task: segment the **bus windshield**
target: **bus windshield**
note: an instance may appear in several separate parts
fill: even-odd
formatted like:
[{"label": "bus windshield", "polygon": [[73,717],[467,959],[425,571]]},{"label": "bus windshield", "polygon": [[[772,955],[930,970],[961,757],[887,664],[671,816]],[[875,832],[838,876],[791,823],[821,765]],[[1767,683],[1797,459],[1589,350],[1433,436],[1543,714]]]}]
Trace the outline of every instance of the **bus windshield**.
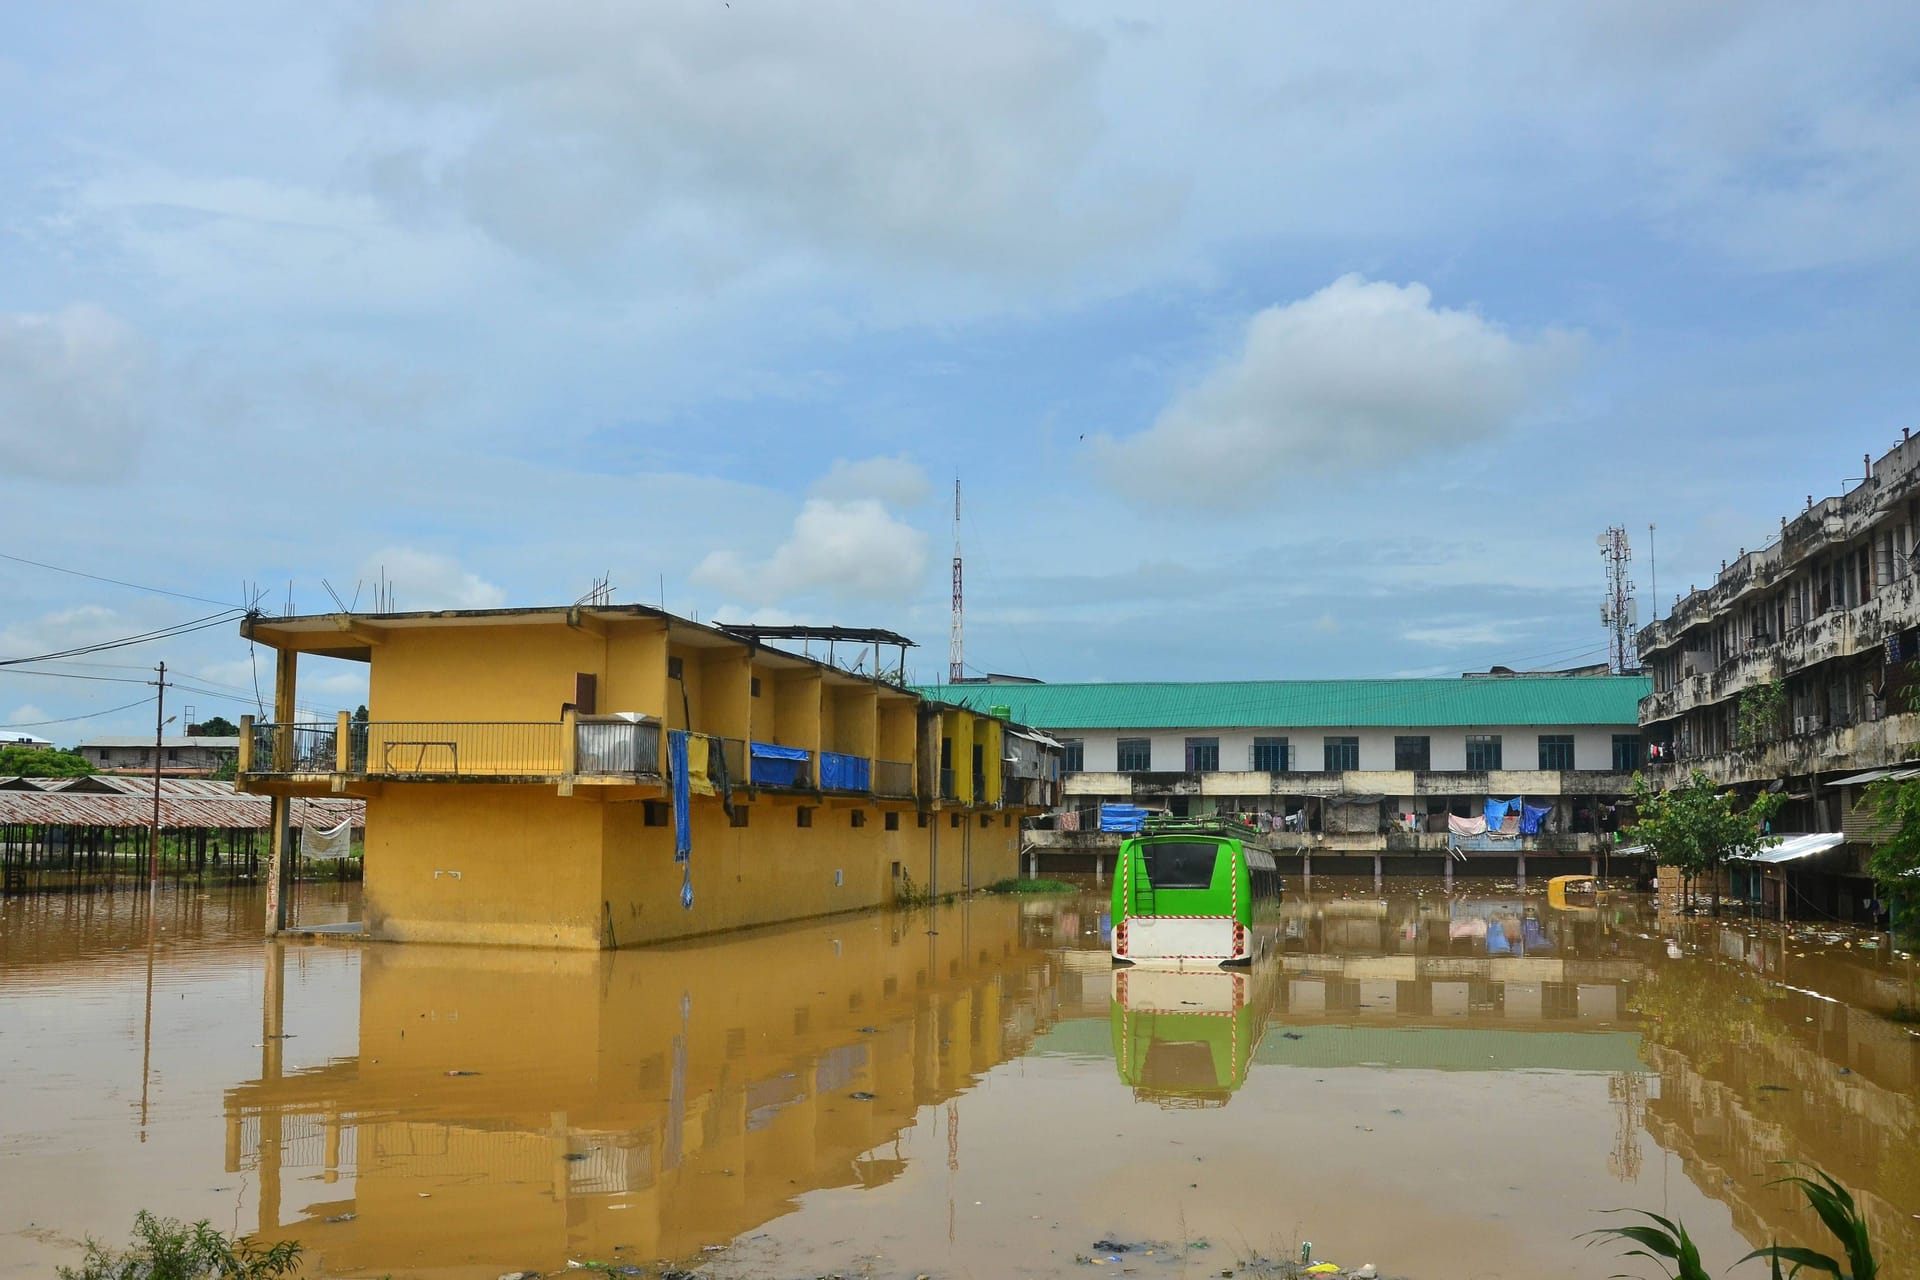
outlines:
[{"label": "bus windshield", "polygon": [[1156,889],[1210,889],[1219,849],[1215,843],[1194,841],[1172,842],[1151,841],[1146,844],[1142,854],[1148,881]]}]

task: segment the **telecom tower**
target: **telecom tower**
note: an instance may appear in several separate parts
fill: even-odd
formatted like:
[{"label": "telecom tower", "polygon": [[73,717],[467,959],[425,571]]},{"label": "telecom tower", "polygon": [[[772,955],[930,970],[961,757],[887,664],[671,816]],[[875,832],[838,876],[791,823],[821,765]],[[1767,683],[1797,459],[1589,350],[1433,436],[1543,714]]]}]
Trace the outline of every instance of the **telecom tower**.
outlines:
[{"label": "telecom tower", "polygon": [[1596,540],[1606,566],[1607,586],[1601,607],[1601,623],[1610,630],[1609,666],[1617,675],[1638,667],[1634,633],[1637,626],[1637,606],[1630,577],[1631,552],[1625,527],[1612,526]]},{"label": "telecom tower", "polygon": [[961,497],[960,478],[955,476],[954,537],[952,567],[952,591],[949,663],[949,683],[959,683],[964,677],[963,605],[963,579],[960,535]]}]

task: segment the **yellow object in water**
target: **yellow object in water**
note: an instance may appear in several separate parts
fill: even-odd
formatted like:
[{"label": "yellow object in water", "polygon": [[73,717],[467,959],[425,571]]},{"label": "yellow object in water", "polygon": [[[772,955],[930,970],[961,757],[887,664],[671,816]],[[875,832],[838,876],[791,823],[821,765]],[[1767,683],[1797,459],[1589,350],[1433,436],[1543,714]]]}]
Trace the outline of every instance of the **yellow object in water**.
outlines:
[{"label": "yellow object in water", "polygon": [[1332,1274],[1340,1272],[1341,1268],[1336,1264],[1329,1262],[1321,1262],[1305,1268],[1303,1274],[1313,1275]]},{"label": "yellow object in water", "polygon": [[700,734],[689,734],[687,741],[687,764],[689,789],[692,794],[710,796],[716,794],[709,772],[711,738]]}]

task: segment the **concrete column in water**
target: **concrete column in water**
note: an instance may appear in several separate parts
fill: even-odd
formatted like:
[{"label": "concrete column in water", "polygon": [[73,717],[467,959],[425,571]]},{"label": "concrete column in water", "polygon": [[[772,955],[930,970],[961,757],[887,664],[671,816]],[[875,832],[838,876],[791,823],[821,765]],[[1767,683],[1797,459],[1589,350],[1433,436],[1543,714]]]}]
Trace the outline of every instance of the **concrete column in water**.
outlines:
[{"label": "concrete column in water", "polygon": [[1382,855],[1377,852],[1373,856],[1373,878],[1375,891],[1378,892],[1381,886],[1382,876]]},{"label": "concrete column in water", "polygon": [[258,1232],[264,1235],[277,1231],[280,1222],[283,1145],[283,1113],[274,1098],[274,1086],[283,1078],[285,994],[284,990],[285,948],[278,941],[266,944],[262,1016],[263,1031],[261,1080],[265,1086],[260,1114],[257,1164],[260,1180],[258,1211]]},{"label": "concrete column in water", "polygon": [[1526,860],[1524,851],[1517,853],[1517,887],[1520,891],[1524,891],[1526,883]]},{"label": "concrete column in water", "polygon": [[[275,794],[270,800],[271,844],[267,890],[265,932],[271,936],[285,929],[288,921],[288,901],[291,895],[292,875],[290,815],[292,803],[287,795]],[[293,754],[292,727],[297,714],[295,699],[297,651],[283,649],[277,651],[275,678],[275,727],[271,768],[275,773],[284,773],[291,769]]]}]

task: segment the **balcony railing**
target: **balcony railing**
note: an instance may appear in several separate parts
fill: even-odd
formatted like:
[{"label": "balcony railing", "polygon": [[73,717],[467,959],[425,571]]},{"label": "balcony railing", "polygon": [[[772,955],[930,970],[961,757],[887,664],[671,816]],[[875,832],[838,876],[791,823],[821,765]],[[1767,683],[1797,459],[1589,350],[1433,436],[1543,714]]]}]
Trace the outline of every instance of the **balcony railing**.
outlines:
[{"label": "balcony railing", "polygon": [[361,722],[350,727],[350,773],[374,778],[555,776],[566,769],[562,722],[382,722]]},{"label": "balcony railing", "polygon": [[337,735],[335,723],[257,723],[253,724],[251,773],[282,776],[328,774],[337,771]]},{"label": "balcony railing", "polygon": [[879,796],[910,797],[914,795],[914,771],[911,762],[875,760],[872,765],[872,791]]},{"label": "balcony railing", "polygon": [[952,801],[958,799],[958,795],[955,770],[950,769],[940,769],[939,774],[940,795],[943,800]]}]

